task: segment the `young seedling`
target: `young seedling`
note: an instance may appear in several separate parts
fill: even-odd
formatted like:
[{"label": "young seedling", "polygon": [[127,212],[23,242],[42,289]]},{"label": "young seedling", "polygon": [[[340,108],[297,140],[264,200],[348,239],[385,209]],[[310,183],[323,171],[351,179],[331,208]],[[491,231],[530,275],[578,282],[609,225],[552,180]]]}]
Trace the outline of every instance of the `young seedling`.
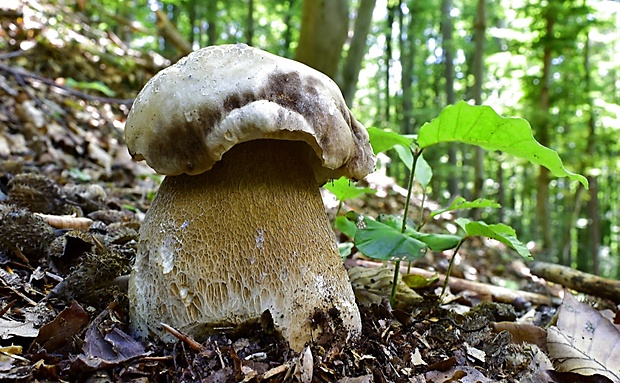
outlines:
[{"label": "young seedling", "polygon": [[[497,208],[500,204],[484,199],[469,201],[457,197],[448,207],[431,212],[428,218],[420,217],[418,226],[408,218],[408,213],[415,174],[425,167],[418,167],[423,150],[435,144],[445,142],[458,142],[475,145],[491,151],[497,150],[548,168],[556,177],[566,177],[581,182],[587,189],[588,185],[586,178],[565,169],[559,156],[556,152],[541,145],[533,137],[531,127],[526,120],[519,118],[504,118],[487,106],[471,106],[463,101],[445,108],[435,120],[422,126],[417,139],[391,132],[370,128],[369,135],[375,154],[393,148],[399,148],[397,152],[405,164],[411,164],[407,195],[403,216],[380,216],[375,219],[348,213],[348,218],[356,224],[354,243],[361,252],[370,258],[395,262],[394,286],[396,285],[401,261],[413,261],[424,255],[428,249],[439,251],[454,248],[454,253],[450,262],[442,293],[443,297],[456,254],[467,237],[482,236],[497,240],[516,251],[526,259],[531,259],[530,251],[517,239],[515,230],[505,224],[490,224],[480,221],[473,221],[463,218],[458,218],[454,221],[463,231],[459,234],[426,234],[419,231],[431,219],[439,214],[449,211],[474,208]],[[428,184],[433,172],[425,171],[419,182],[424,190]],[[389,301],[394,305],[395,295],[394,288]]]}]

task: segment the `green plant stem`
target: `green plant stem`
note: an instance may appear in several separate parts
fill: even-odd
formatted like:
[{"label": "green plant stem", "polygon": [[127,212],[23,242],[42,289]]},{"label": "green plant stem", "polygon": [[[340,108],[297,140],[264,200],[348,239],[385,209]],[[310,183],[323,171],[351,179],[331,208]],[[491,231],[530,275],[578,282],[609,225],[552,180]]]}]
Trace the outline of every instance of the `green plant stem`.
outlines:
[{"label": "green plant stem", "polygon": [[335,228],[336,217],[337,219],[338,217],[340,212],[343,204],[343,201],[341,200],[339,200],[339,202],[336,213],[335,212],[334,220],[333,218],[331,226],[332,230],[336,229]]},{"label": "green plant stem", "polygon": [[[413,186],[413,182],[415,178],[415,172],[417,161],[419,157],[422,153],[423,149],[416,149],[417,150],[412,150],[413,155],[413,159],[410,174],[408,181],[408,189],[403,215],[401,229],[401,233],[405,233],[407,225],[407,219],[412,192]],[[395,305],[396,299],[396,294],[398,278],[400,271],[400,259],[395,262],[395,268],[391,292],[390,297],[390,303],[392,307]]]},{"label": "green plant stem", "polygon": [[420,221],[420,223],[417,228],[417,229],[419,232],[426,222],[424,219],[424,207],[426,199],[427,194],[426,193],[426,189],[423,190],[421,205]]},{"label": "green plant stem", "polygon": [[440,297],[440,301],[442,300],[448,285],[449,277],[451,275],[451,271],[457,254],[461,246],[467,238],[468,237],[464,237],[456,246],[448,267],[445,278],[442,290]]}]

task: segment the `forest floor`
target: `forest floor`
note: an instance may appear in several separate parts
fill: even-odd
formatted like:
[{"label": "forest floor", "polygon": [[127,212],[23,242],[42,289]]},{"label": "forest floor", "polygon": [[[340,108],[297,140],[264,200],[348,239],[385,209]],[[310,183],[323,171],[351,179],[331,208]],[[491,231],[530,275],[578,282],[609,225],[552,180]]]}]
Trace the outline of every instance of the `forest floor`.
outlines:
[{"label": "forest floor", "polygon": [[[578,381],[553,372],[546,332],[560,306],[563,289],[530,274],[525,263],[515,253],[487,240],[470,241],[460,252],[451,278],[480,283],[449,292],[440,303],[438,282],[417,290],[423,302],[390,306],[386,296],[378,292],[373,304],[360,302],[363,327],[361,338],[345,342],[335,325],[325,318],[325,334],[301,353],[295,353],[269,329],[258,326],[241,334],[217,334],[199,343],[181,335],[176,343],[140,342],[128,334],[126,278],[137,250],[139,226],[161,179],[144,165],[132,161],[123,142],[123,125],[133,98],[152,75],[168,64],[162,57],[129,49],[112,33],[88,28],[90,22],[77,13],[48,6],[25,6],[0,12],[0,159],[0,381],[170,382],[356,382],[561,382]],[[404,197],[389,178],[374,177],[370,185],[383,190],[385,194],[352,201],[349,207],[372,216],[402,212]],[[433,253],[416,262],[416,268],[445,273],[451,254]],[[618,317],[613,302],[591,298],[599,310],[608,309],[610,318]],[[347,266],[381,266],[356,254],[347,261]],[[64,14],[63,27],[46,22],[56,14]],[[515,294],[495,293],[498,286],[508,286]],[[613,381],[598,374],[596,382]],[[595,372],[616,371],[604,366]],[[334,208],[327,203],[328,212],[333,216]]]}]

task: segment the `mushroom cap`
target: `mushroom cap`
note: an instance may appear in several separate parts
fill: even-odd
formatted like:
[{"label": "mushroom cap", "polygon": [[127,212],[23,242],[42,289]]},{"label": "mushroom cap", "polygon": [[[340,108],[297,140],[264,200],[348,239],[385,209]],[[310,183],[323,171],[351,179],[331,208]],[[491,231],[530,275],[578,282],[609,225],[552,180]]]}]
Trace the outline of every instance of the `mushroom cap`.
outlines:
[{"label": "mushroom cap", "polygon": [[238,143],[264,138],[307,142],[316,154],[320,164],[314,167],[316,180],[321,184],[344,175],[352,179],[361,179],[374,169],[375,160],[366,130],[353,116],[347,106],[337,85],[327,76],[303,64],[243,44],[206,47],[192,53],[155,75],[138,94],[126,122],[125,137],[131,155],[137,160],[144,160],[157,172],[165,175],[200,174],[210,169],[232,147]]}]

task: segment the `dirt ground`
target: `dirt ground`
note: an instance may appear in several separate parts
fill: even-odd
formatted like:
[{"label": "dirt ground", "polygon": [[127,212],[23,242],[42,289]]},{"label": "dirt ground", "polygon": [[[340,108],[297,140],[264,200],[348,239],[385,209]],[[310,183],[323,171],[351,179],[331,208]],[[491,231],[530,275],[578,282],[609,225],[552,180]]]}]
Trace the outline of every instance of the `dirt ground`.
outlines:
[{"label": "dirt ground", "polygon": [[[416,289],[422,300],[390,307],[386,294],[377,293],[372,304],[360,305],[363,327],[360,338],[347,341],[328,313],[317,313],[315,322],[326,331],[300,354],[292,351],[268,325],[253,324],[234,333],[218,333],[199,343],[178,333],[178,343],[140,342],[128,335],[127,276],[136,253],[140,224],[161,179],[144,165],[131,161],[123,141],[123,124],[134,97],[144,82],[168,63],[155,55],[132,51],[118,42],[115,36],[84,27],[89,23],[78,14],[68,15],[63,22],[72,25],[75,33],[57,36],[43,20],[62,10],[42,6],[37,12],[24,8],[0,13],[0,101],[0,345],[0,381],[38,382],[294,382],[558,382],[547,371],[553,369],[542,343],[536,339],[556,314],[560,289],[530,275],[517,255],[487,241],[473,241],[461,251],[452,276],[491,285],[503,284],[547,298],[545,302],[521,298],[504,302],[474,290],[453,291],[439,304],[439,283]],[[349,206],[369,215],[400,212],[404,197],[385,179],[378,184],[387,195],[352,201]],[[428,254],[414,266],[445,273],[450,254]],[[532,336],[524,341],[505,323],[528,325]],[[358,254],[346,262],[349,267],[367,262]]]}]

